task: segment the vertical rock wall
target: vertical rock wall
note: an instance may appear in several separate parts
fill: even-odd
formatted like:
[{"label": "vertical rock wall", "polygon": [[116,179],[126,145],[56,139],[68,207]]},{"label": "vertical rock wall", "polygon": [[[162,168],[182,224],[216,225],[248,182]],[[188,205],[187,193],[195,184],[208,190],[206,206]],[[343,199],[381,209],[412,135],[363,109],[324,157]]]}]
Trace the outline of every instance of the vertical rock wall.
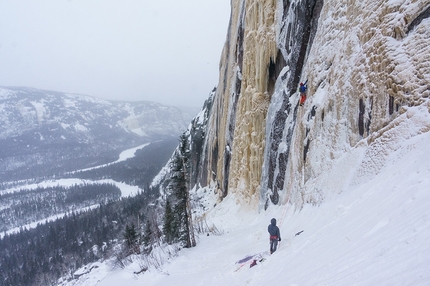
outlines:
[{"label": "vertical rock wall", "polygon": [[220,67],[220,79],[208,128],[210,135],[207,139],[207,165],[210,169],[209,180],[215,181],[222,195],[226,196],[229,192],[235,192],[248,203],[257,202],[261,175],[265,133],[266,115],[270,99],[269,89],[274,84],[275,63],[277,53],[275,29],[276,0],[256,1],[242,1],[232,1],[232,11],[227,39],[223,52]]},{"label": "vertical rock wall", "polygon": [[[322,173],[330,171],[334,162],[347,152],[351,152],[360,141],[369,144],[376,139],[375,132],[384,128],[408,107],[423,104],[430,93],[430,19],[430,0],[391,1],[387,0],[367,0],[361,1],[337,0],[231,0],[232,9],[229,29],[220,64],[220,78],[207,128],[201,167],[209,169],[205,177],[200,178],[202,185],[215,183],[222,197],[234,192],[242,203],[254,205],[259,200],[261,208],[266,208],[269,204],[290,203],[299,207],[306,203],[319,204],[328,194],[342,191],[342,183],[333,183],[331,189],[322,190],[319,186],[319,177]],[[303,107],[298,106],[299,95],[297,91],[299,82],[308,80],[308,99]]]},{"label": "vertical rock wall", "polygon": [[303,140],[303,133],[296,131],[298,116],[302,116],[302,109],[298,110],[298,95],[297,90],[300,80],[306,82],[306,77],[302,75],[303,69],[317,30],[319,17],[323,4],[323,0],[308,0],[306,1],[283,1],[283,8],[280,12],[282,16],[278,25],[278,42],[279,48],[285,61],[285,66],[277,80],[267,119],[267,125],[266,144],[264,156],[264,170],[262,176],[262,185],[260,203],[266,207],[270,201],[275,204],[286,201],[282,198],[287,183],[295,184],[295,175],[301,165],[290,161],[301,157],[301,148],[292,144],[297,140],[297,145],[301,145],[300,141]]},{"label": "vertical rock wall", "polygon": [[[429,12],[430,0],[396,1],[347,1],[326,1],[322,5],[317,0],[311,20],[315,20],[318,7],[322,6],[317,26],[311,26],[315,31],[314,41],[311,31],[310,38],[311,48],[307,49],[301,74],[301,80],[308,79],[308,98],[303,108],[297,107],[298,97],[297,92],[288,93],[295,84],[290,85],[288,80],[291,76],[293,66],[287,67],[281,76],[269,110],[268,126],[278,125],[286,117],[284,128],[272,128],[272,132],[268,132],[263,175],[262,180],[261,207],[266,207],[268,203],[282,203],[289,202],[300,207],[305,203],[319,204],[328,194],[343,192],[342,174],[331,176],[332,184],[319,184],[319,176],[330,171],[337,160],[344,154],[352,151],[362,139],[367,138],[366,143],[370,145],[375,136],[369,136],[391,123],[406,107],[423,104],[428,96],[430,88]],[[299,20],[289,20],[288,14],[281,24],[281,35],[285,26],[296,24]],[[283,52],[288,56],[295,53],[286,42]],[[331,189],[321,189],[320,185],[331,186]],[[289,104],[285,102],[285,96],[289,96]],[[285,116],[280,112],[286,110]]]},{"label": "vertical rock wall", "polygon": [[275,19],[276,1],[272,0],[264,1],[246,1],[244,20],[246,24],[244,32],[243,54],[241,90],[237,107],[229,177],[229,191],[238,193],[247,205],[258,200],[260,181],[263,162],[263,154],[265,142],[265,130],[267,110],[270,102],[269,85],[269,70],[276,58],[277,52],[275,32]]},{"label": "vertical rock wall", "polygon": [[231,155],[231,148],[234,132],[235,112],[238,98],[240,94],[240,68],[243,56],[243,16],[241,10],[244,0],[239,1],[231,1],[231,13],[226,42],[223,49],[220,62],[220,75],[216,93],[213,102],[211,115],[210,115],[207,128],[207,135],[205,139],[204,152],[202,167],[208,169],[207,176],[201,178],[202,185],[211,184],[215,184],[217,189],[220,193],[220,197],[226,197],[228,190],[228,177]]}]

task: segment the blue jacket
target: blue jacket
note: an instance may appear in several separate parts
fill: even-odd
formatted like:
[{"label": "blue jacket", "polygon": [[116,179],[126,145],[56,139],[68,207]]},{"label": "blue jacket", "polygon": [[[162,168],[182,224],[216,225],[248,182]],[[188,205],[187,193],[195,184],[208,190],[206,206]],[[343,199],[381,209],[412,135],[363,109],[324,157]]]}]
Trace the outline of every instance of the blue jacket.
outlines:
[{"label": "blue jacket", "polygon": [[299,87],[299,92],[304,93],[305,93],[307,89],[307,85],[303,85]]},{"label": "blue jacket", "polygon": [[276,236],[278,240],[281,240],[280,231],[278,227],[276,225],[276,219],[274,218],[272,218],[271,223],[268,227],[268,231],[271,237],[272,236]]}]

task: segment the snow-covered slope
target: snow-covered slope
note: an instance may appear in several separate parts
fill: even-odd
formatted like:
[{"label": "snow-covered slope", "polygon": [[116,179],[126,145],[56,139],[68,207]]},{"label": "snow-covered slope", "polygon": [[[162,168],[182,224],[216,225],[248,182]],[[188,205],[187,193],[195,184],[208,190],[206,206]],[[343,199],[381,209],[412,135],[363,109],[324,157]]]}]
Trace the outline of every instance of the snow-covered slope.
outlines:
[{"label": "snow-covered slope", "polygon": [[[430,154],[428,150],[430,132],[420,132],[412,122],[409,129],[399,123],[389,131],[393,134],[390,140],[381,138],[369,144],[361,143],[352,151],[332,161],[338,172],[328,175],[319,183],[318,188],[330,189],[335,182],[342,182],[343,192],[326,198],[322,205],[307,204],[299,211],[289,204],[272,207],[259,213],[256,209],[237,204],[235,195],[228,196],[218,205],[205,215],[209,225],[213,224],[225,233],[218,236],[201,235],[195,248],[181,250],[178,255],[157,269],[153,267],[146,272],[138,275],[132,273],[141,269],[143,261],[136,260],[124,269],[114,268],[112,262],[97,263],[90,273],[60,285],[98,285],[111,286],[125,283],[130,286],[139,285],[256,285],[427,285],[430,280],[430,181]],[[267,252],[269,246],[267,227],[272,217],[276,218],[280,227],[282,240],[279,249],[272,255],[262,254],[266,259],[250,269],[250,262],[241,265],[236,262],[249,255]],[[430,122],[428,110],[417,107],[402,115],[415,122]],[[379,166],[377,171],[364,167]]]}]

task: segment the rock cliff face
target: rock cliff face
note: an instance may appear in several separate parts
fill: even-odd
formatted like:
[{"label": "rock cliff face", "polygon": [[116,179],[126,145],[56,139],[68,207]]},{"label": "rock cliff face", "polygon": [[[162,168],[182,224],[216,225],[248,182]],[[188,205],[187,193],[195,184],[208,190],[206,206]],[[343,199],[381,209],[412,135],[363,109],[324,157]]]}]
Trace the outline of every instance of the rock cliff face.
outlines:
[{"label": "rock cliff face", "polygon": [[[423,106],[429,110],[430,75],[430,0],[391,1],[385,0],[366,0],[362,1],[294,0],[231,0],[231,16],[227,38],[221,57],[219,83],[213,101],[200,163],[207,172],[198,179],[202,185],[215,184],[222,198],[234,192],[241,204],[266,208],[269,204],[290,203],[299,207],[306,203],[319,204],[328,194],[342,192],[342,184],[334,184],[331,190],[318,189],[319,176],[324,172],[330,172],[335,161],[361,144],[370,145],[394,125],[399,116],[413,106]],[[299,105],[298,83],[308,80],[307,99],[303,107]],[[429,127],[424,123],[423,131]]]},{"label": "rock cliff face", "polygon": [[274,68],[278,50],[276,46],[275,23],[276,1],[232,1],[232,12],[227,39],[222,56],[220,70],[220,79],[209,123],[207,140],[208,156],[209,180],[215,180],[223,197],[230,191],[234,192],[247,190],[247,200],[252,199],[259,190],[265,137],[266,116],[275,79]]}]

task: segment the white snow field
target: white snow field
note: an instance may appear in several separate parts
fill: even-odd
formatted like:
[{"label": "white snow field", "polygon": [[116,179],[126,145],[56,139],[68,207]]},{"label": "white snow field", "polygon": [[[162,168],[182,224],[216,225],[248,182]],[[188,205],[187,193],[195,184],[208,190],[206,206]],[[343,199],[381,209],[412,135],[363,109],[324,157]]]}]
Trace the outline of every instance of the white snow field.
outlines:
[{"label": "white snow field", "polygon": [[[0,194],[15,192],[19,192],[23,189],[36,189],[39,187],[43,188],[61,186],[66,187],[70,187],[74,185],[95,184],[112,184],[118,187],[121,191],[121,197],[127,197],[134,196],[145,190],[138,187],[115,181],[111,179],[95,180],[90,180],[75,178],[67,178],[65,179],[56,179],[43,181],[39,183],[20,185],[4,190],[0,190]],[[35,228],[39,224],[43,224],[47,222],[52,221],[65,216],[67,213],[62,213],[47,218],[14,228],[0,234],[0,240],[5,234],[9,234],[18,232],[22,229],[28,229]],[[124,161],[135,156],[135,152],[145,147],[150,144],[148,143],[121,152],[117,161],[110,163],[90,168],[79,170],[80,171],[84,171],[101,168],[118,162]],[[98,204],[92,206],[74,210],[78,212],[96,208],[100,205]],[[79,171],[74,171],[73,174]]]},{"label": "white snow field", "polygon": [[[157,269],[153,267],[138,275],[133,273],[141,269],[142,264],[137,258],[123,269],[114,266],[112,261],[99,262],[78,271],[80,275],[92,267],[90,272],[70,281],[59,281],[60,285],[74,286],[78,285],[129,286],[146,285],[206,285],[248,285],[252,286],[271,285],[430,285],[430,153],[428,149],[430,140],[428,107],[411,108],[368,145],[365,139],[334,163],[334,167],[317,180],[316,185],[321,189],[333,189],[333,181],[339,181],[339,192],[326,197],[320,206],[306,205],[300,210],[290,205],[270,206],[268,210],[258,212],[257,207],[244,206],[231,195],[206,214],[206,220],[223,231],[223,235],[200,235],[196,248],[180,250],[178,254]],[[268,226],[272,217],[277,219],[280,227],[282,240],[278,249],[273,255],[267,255],[269,244]],[[266,259],[250,269],[250,260],[242,266],[235,263],[246,256],[265,252]],[[300,235],[294,235],[303,230]]]}]

